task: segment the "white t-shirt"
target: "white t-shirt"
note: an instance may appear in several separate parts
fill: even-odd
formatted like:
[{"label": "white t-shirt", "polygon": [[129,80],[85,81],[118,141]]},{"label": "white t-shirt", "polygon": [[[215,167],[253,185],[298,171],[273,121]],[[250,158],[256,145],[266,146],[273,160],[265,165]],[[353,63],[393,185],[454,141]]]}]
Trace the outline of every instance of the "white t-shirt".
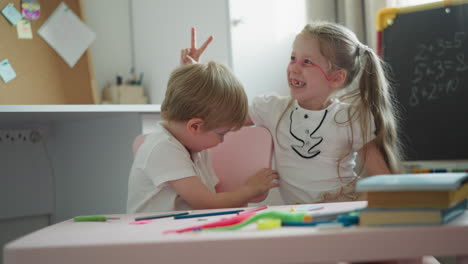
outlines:
[{"label": "white t-shirt", "polygon": [[[362,142],[360,125],[358,121],[353,121],[353,133],[351,133],[350,124],[346,122],[350,105],[335,99],[326,109],[314,111],[301,108],[296,101],[286,111],[279,125],[278,131],[276,131],[278,121],[288,104],[290,97],[283,97],[276,95],[255,97],[249,110],[250,116],[255,125],[266,127],[272,134],[274,141],[274,159],[280,178],[280,192],[286,204],[309,203],[320,200],[320,193],[335,191],[353,180],[357,177],[354,171],[357,152],[366,142]],[[368,141],[374,140],[375,127],[372,119],[368,135]],[[338,161],[349,151],[351,146],[352,151],[343,158],[340,164],[338,175]]]},{"label": "white t-shirt", "polygon": [[186,210],[191,208],[175,191],[167,182],[193,176],[198,176],[211,192],[215,193],[215,186],[219,181],[212,169],[208,151],[205,150],[201,152],[191,153],[168,131],[158,122],[155,133],[148,134],[137,152],[130,172],[128,188],[127,213],[144,212],[163,212],[179,210]]}]

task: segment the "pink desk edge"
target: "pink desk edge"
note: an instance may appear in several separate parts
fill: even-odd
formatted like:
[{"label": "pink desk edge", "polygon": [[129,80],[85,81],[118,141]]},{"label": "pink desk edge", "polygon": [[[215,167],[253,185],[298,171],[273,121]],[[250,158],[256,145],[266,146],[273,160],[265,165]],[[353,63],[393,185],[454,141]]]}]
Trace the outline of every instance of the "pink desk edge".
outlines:
[{"label": "pink desk edge", "polygon": [[[158,219],[144,225],[130,225],[138,215],[113,215],[120,219],[103,222],[75,222],[69,220],[46,227],[7,244],[4,249],[4,264],[43,263],[53,264],[58,263],[80,264],[87,263],[107,263],[111,264],[130,263],[266,263],[335,263],[339,261],[363,261],[393,259],[405,259],[429,255],[438,256],[458,256],[458,263],[468,263],[468,211],[448,225],[435,226],[399,227],[385,228],[351,227],[338,230],[323,231],[312,227],[286,227],[268,230],[257,230],[255,224],[248,226],[241,230],[216,232],[194,232],[179,234],[162,234],[167,230],[183,228],[206,223],[228,217],[226,215],[207,217],[205,222],[195,218],[176,220],[169,218]],[[323,210],[331,211],[346,208],[364,208],[367,202],[325,203]],[[272,206],[266,210],[282,210],[289,211],[290,206]],[[196,212],[205,212],[214,210],[201,210]]]}]

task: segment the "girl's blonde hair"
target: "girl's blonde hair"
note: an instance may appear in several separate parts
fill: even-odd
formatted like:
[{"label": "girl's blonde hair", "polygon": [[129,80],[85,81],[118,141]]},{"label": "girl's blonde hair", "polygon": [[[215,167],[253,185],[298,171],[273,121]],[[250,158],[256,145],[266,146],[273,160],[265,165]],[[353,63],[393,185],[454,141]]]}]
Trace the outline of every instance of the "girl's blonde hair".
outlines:
[{"label": "girl's blonde hair", "polygon": [[[385,73],[384,64],[372,49],[362,44],[351,30],[338,24],[321,21],[306,25],[299,35],[317,39],[320,46],[321,53],[329,62],[332,70],[344,69],[348,74],[342,88],[329,97],[336,96],[342,101],[349,102],[352,106],[347,113],[350,118],[347,122],[351,123],[355,120],[360,119],[363,142],[367,142],[367,132],[370,128],[371,113],[375,123],[375,142],[378,149],[383,155],[386,163],[392,173],[400,173],[402,156],[401,145],[398,135],[398,122],[399,118],[395,99]],[[349,86],[360,74],[359,84],[354,87]],[[352,150],[350,149],[343,157],[349,154]],[[362,165],[366,158],[362,157]],[[353,135],[352,126],[350,126]]]},{"label": "girl's blonde hair", "polygon": [[195,118],[199,118],[203,119],[203,130],[209,130],[224,126],[229,126],[238,129],[242,127],[247,116],[248,110],[248,101],[243,86],[227,66],[213,61],[207,63],[183,65],[173,71],[170,76],[164,100],[161,107],[161,115],[163,120],[170,121],[185,121]]}]

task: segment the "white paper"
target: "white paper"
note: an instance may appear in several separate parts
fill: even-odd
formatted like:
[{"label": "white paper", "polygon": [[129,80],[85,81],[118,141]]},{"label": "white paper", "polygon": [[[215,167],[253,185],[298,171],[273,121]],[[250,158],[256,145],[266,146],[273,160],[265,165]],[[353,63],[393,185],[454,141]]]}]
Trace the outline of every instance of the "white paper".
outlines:
[{"label": "white paper", "polygon": [[74,67],[76,63],[95,39],[96,36],[94,32],[90,30],[88,26],[82,22],[78,16],[64,3],[62,2],[48,19],[41,27],[38,31],[38,34],[61,56],[70,67]]}]

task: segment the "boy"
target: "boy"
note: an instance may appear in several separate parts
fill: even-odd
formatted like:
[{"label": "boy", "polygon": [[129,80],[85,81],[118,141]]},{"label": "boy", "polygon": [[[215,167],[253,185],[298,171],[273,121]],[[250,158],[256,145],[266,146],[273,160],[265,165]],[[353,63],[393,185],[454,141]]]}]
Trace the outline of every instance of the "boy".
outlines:
[{"label": "boy", "polygon": [[171,74],[163,103],[161,107],[161,116],[163,121],[158,122],[155,132],[147,136],[136,154],[130,174],[127,207],[128,213],[143,212],[149,212],[232,207],[241,207],[253,198],[266,192],[270,189],[278,186],[276,172],[266,168],[261,170],[250,178],[243,186],[231,192],[215,193],[215,186],[218,180],[211,167],[207,150],[222,142],[225,134],[243,126],[248,112],[248,103],[243,87],[230,70],[224,65],[214,62],[209,62],[205,64],[194,64],[184,65],[178,68]]}]

